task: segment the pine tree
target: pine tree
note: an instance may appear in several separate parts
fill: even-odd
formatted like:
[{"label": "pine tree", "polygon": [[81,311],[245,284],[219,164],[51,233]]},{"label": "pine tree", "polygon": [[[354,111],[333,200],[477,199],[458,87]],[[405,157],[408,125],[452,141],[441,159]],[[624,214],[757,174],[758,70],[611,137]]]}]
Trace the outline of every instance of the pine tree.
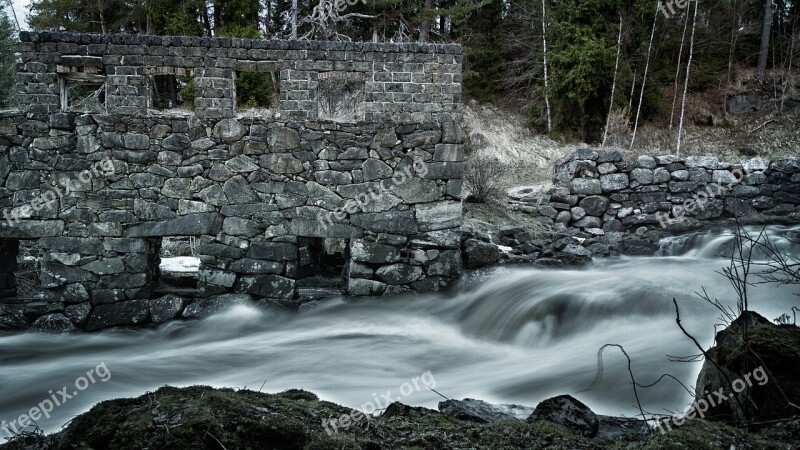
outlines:
[{"label": "pine tree", "polygon": [[0,8],[0,107],[9,107],[13,101],[13,78],[15,62],[15,58],[13,48],[15,37],[15,29],[10,19],[4,11]]},{"label": "pine tree", "polygon": [[128,32],[135,33],[141,31],[135,26],[134,17],[135,5],[122,0],[75,1],[71,0],[34,0],[31,4],[29,24],[34,30],[41,30],[87,32],[99,33],[104,32]]},{"label": "pine tree", "polygon": [[214,33],[218,36],[231,36],[247,38],[260,38],[260,29],[259,25],[260,21],[261,5],[258,0],[214,0]]},{"label": "pine tree", "polygon": [[564,0],[554,3],[550,10],[551,32],[548,36],[548,61],[551,71],[548,93],[553,109],[553,128],[556,132],[575,135],[586,142],[600,139],[606,116],[605,105],[609,98],[617,45],[619,10],[600,0]]},{"label": "pine tree", "polygon": [[469,91],[472,98],[482,102],[488,101],[494,98],[500,91],[498,81],[501,75],[503,57],[499,34],[501,30],[503,10],[501,2],[493,2],[474,11],[466,25],[469,36],[464,49],[465,59],[463,79],[464,89]]}]

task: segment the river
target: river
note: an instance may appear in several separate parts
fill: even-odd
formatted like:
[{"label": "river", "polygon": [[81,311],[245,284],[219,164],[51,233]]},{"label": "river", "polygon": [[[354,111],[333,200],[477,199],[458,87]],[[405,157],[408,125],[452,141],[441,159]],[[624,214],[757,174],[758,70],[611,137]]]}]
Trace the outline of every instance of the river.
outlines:
[{"label": "river", "polygon": [[[597,373],[599,347],[605,344],[621,344],[632,358],[632,370],[638,382],[646,385],[667,372],[692,387],[702,364],[673,362],[667,355],[684,356],[699,353],[677,327],[672,299],[678,300],[684,325],[705,347],[712,344],[715,324],[720,324],[719,312],[695,295],[702,289],[727,304],[734,305],[733,289],[717,271],[728,265],[733,232],[722,229],[665,239],[657,256],[602,258],[582,268],[538,268],[502,266],[466,274],[457,286],[444,293],[419,294],[389,299],[330,300],[296,313],[263,312],[242,306],[201,321],[174,322],[143,331],[61,335],[23,333],[0,335],[0,421],[12,421],[66,387],[70,396],[47,417],[36,421],[42,429],[50,433],[98,402],[111,398],[138,396],[166,384],[177,386],[200,384],[277,392],[294,387],[313,391],[322,398],[356,408],[371,402],[384,407],[388,396],[408,404],[434,407],[441,398],[427,386],[450,398],[471,398],[533,406],[551,395],[573,394],[598,413],[631,416],[638,414],[624,355],[613,347],[605,350],[603,379],[587,391]],[[761,285],[750,288],[750,307],[770,320],[800,305],[800,286]],[[653,387],[638,390],[643,407],[654,414],[684,410],[691,398],[675,381],[666,380]],[[800,247],[785,238],[800,238],[800,227],[770,226],[767,233],[787,252],[800,257]],[[97,367],[103,376],[76,389],[75,381]]]}]

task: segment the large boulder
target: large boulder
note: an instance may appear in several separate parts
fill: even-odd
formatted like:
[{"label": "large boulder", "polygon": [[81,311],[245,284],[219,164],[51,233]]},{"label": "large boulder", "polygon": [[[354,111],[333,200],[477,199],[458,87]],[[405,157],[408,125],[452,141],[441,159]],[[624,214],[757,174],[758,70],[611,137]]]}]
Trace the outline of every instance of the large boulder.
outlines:
[{"label": "large boulder", "polygon": [[34,330],[45,332],[67,332],[74,331],[76,328],[70,319],[61,313],[56,313],[54,314],[49,314],[39,317],[32,326]]},{"label": "large boulder", "polygon": [[581,201],[579,205],[584,211],[586,215],[601,217],[605,213],[611,203],[608,198],[603,196],[593,195],[595,196],[588,196]]},{"label": "large boulder", "polygon": [[469,239],[464,243],[463,254],[463,259],[467,268],[477,268],[482,267],[496,263],[501,255],[497,245],[475,239]]},{"label": "large boulder", "polygon": [[597,415],[587,406],[573,397],[568,395],[561,395],[544,400],[538,404],[536,408],[527,421],[532,422],[539,420],[545,420],[559,424],[576,431],[580,434],[585,437],[591,438],[598,434],[599,422]]},{"label": "large boulder", "polygon": [[[699,415],[706,405],[709,409],[703,413],[706,419],[717,420],[737,424],[767,421],[792,417],[797,415],[796,405],[800,404],[800,379],[797,375],[800,371],[800,327],[790,324],[778,326],[753,311],[747,311],[716,335],[716,345],[706,352],[707,358],[698,377],[695,390],[698,394],[693,407]],[[743,344],[746,332],[748,345]],[[721,392],[724,398],[720,397],[716,392]]]},{"label": "large boulder", "polygon": [[91,331],[118,326],[127,326],[142,325],[148,321],[150,314],[148,300],[131,300],[108,304],[102,304],[95,307],[91,314],[86,329]]},{"label": "large boulder", "polygon": [[179,317],[184,307],[185,299],[175,295],[170,294],[160,298],[151,300],[149,302],[149,307],[151,316],[151,320],[155,323],[163,323],[173,319]]},{"label": "large boulder", "polygon": [[235,119],[224,119],[217,123],[214,127],[212,132],[212,136],[221,140],[226,143],[232,143],[237,141],[247,134],[247,129],[239,122]]},{"label": "large boulder", "polygon": [[[443,414],[456,419],[480,423],[491,423],[509,419],[518,418],[509,411],[524,409],[524,407],[517,405],[494,405],[481,400],[471,399],[468,398],[463,400],[454,400],[450,399],[439,403],[438,407],[440,412]],[[526,411],[530,411],[529,407]]]}]

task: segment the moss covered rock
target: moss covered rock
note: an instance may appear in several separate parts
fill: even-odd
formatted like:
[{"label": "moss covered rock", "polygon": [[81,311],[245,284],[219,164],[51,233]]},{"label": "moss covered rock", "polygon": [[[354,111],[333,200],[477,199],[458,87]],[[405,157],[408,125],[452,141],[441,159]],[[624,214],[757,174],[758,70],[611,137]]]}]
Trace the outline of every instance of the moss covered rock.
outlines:
[{"label": "moss covered rock", "polygon": [[185,388],[165,387],[136,398],[104,401],[75,419],[61,432],[51,435],[21,435],[0,446],[1,450],[132,449],[207,449],[211,450],[284,449],[312,450],[477,449],[724,449],[772,449],[797,448],[800,421],[781,423],[755,434],[720,423],[695,420],[666,433],[630,434],[605,439],[601,433],[590,439],[567,427],[545,420],[508,419],[484,424],[452,418],[436,411],[397,404],[391,408],[392,413],[359,421],[351,426],[334,430],[327,426],[331,418],[354,413],[347,408],[318,399],[313,393],[294,389],[276,395],[245,390],[219,389],[203,386]]}]

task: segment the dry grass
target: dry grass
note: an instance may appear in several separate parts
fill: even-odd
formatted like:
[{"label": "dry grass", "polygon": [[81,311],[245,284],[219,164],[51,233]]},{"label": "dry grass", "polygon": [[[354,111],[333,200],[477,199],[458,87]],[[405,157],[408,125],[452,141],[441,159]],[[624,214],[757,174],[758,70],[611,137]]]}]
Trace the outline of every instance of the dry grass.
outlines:
[{"label": "dry grass", "polygon": [[535,134],[527,127],[526,118],[522,115],[505,111],[490,105],[479,105],[473,101],[464,105],[464,121],[471,149],[470,158],[489,158],[507,166],[509,170],[503,182],[503,188],[516,186],[546,183],[550,183],[553,162],[571,153],[576,149],[587,145],[579,143],[568,143],[555,141],[545,136]]},{"label": "dry grass", "polygon": [[605,146],[615,148],[628,148],[632,137],[632,132],[630,126],[630,112],[627,107],[619,108],[613,110],[607,122],[606,139]]},{"label": "dry grass", "polygon": [[168,237],[163,238],[160,253],[160,257],[172,257],[197,256],[197,251],[199,246],[199,242],[196,237],[189,236],[191,237],[176,237],[172,238]]},{"label": "dry grass", "polygon": [[[790,156],[800,156],[800,112],[779,114],[763,112],[754,112],[737,115],[728,115],[723,125],[718,127],[690,125],[685,127],[682,139],[681,156],[711,155],[717,156],[724,160],[733,161],[745,158],[760,157],[775,159]],[[636,146],[632,152],[624,151],[626,157],[642,155],[657,155],[676,154],[677,126],[671,130],[648,124],[640,128]]]},{"label": "dry grass", "polygon": [[[800,155],[800,111],[787,112],[764,111],[735,114],[726,113],[723,101],[727,96],[762,92],[756,83],[754,69],[736,68],[732,73],[731,83],[727,90],[723,87],[689,94],[687,99],[680,156],[713,155],[729,162],[758,156],[770,159]],[[675,154],[680,113],[680,99],[677,100],[673,128],[669,130],[669,111],[651,123],[640,126],[635,147],[632,154],[626,156]],[[787,98],[800,98],[800,73],[787,74],[782,70],[770,70],[766,79],[770,93],[779,95],[785,86]],[[672,87],[664,90],[665,98],[672,99]]]}]

